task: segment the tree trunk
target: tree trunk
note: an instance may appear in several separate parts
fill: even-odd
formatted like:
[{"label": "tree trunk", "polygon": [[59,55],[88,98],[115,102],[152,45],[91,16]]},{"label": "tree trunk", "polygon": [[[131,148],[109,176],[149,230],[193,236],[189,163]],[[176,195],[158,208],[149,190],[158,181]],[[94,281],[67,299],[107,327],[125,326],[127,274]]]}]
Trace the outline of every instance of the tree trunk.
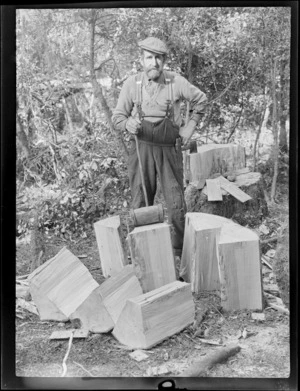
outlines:
[{"label": "tree trunk", "polygon": [[256,161],[257,157],[256,156],[258,151],[257,150],[257,146],[261,132],[262,128],[263,122],[265,115],[267,107],[267,104],[265,104],[261,117],[261,119],[254,144],[253,153],[253,170],[255,173],[256,167]]},{"label": "tree trunk", "polygon": [[111,134],[115,136],[119,144],[120,148],[124,152],[126,156],[128,156],[128,152],[125,144],[122,138],[121,134],[116,132],[113,126],[112,119],[112,114],[110,109],[104,96],[101,85],[97,81],[94,62],[94,54],[95,28],[97,17],[94,10],[91,11],[90,28],[90,75],[94,93],[95,97],[99,100],[101,106],[104,112],[108,125]]},{"label": "tree trunk", "polygon": [[281,60],[280,73],[280,83],[281,87],[280,96],[280,120],[279,147],[281,152],[287,153],[288,151],[287,133],[286,129],[287,111],[285,106],[286,98],[286,87],[285,83],[284,74],[285,62]]},{"label": "tree trunk", "polygon": [[273,68],[271,72],[272,92],[273,105],[272,120],[272,129],[274,140],[273,150],[272,152],[273,156],[274,170],[271,188],[271,194],[270,196],[271,202],[274,202],[275,200],[276,189],[278,173],[278,163],[279,147],[278,138],[277,115],[277,108],[276,85],[276,61],[275,59]]}]

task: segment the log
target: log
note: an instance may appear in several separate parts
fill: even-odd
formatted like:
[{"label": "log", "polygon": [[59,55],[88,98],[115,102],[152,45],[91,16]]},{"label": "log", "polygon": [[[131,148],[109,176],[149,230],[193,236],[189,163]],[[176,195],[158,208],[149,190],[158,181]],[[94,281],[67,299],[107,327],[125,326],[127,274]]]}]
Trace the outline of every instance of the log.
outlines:
[{"label": "log", "polygon": [[189,325],[194,321],[195,308],[190,286],[188,283],[177,281],[170,283],[132,299],[127,300],[126,304],[121,313],[114,329],[112,333],[119,342],[134,349],[148,349],[159,343],[169,337],[179,332]]},{"label": "log", "polygon": [[117,273],[128,263],[124,253],[120,236],[120,216],[112,216],[114,217],[107,218],[94,223],[94,228],[99,252],[102,271],[103,276],[106,278],[113,275]]},{"label": "log", "polygon": [[245,167],[246,163],[245,158],[245,148],[239,145],[231,144],[207,144],[197,148],[198,152],[187,155],[187,161],[186,165],[189,169],[188,177],[190,182],[197,182],[206,179],[211,178],[213,174],[218,173],[222,174],[226,172],[234,171]]},{"label": "log", "polygon": [[183,250],[180,269],[180,274],[186,282],[190,282],[192,291],[196,293],[205,290],[221,289],[221,303],[223,308],[227,310],[262,309],[262,287],[259,237],[251,230],[220,216],[201,213],[187,213]]},{"label": "log", "polygon": [[208,213],[221,216],[232,219],[241,225],[246,226],[254,227],[261,224],[261,223],[268,215],[268,209],[264,194],[264,188],[262,176],[259,172],[247,172],[239,174],[237,173],[236,180],[232,183],[252,198],[246,202],[241,202],[224,190],[222,188],[223,202],[209,202],[207,196],[206,185],[202,190],[197,188],[197,183],[190,183],[185,190],[185,198],[188,212],[197,212]]},{"label": "log", "polygon": [[157,204],[159,205],[155,205],[143,207],[136,209],[131,210],[130,212],[130,216],[132,220],[135,227],[140,226],[157,223],[161,223],[164,222],[164,210],[162,204]]},{"label": "log", "polygon": [[230,357],[238,353],[242,348],[238,345],[231,344],[225,347],[216,349],[215,351],[209,354],[203,358],[194,362],[191,366],[180,374],[181,377],[203,377],[211,367],[212,368],[216,364],[220,363],[226,360]]},{"label": "log", "polygon": [[139,280],[144,293],[148,292],[176,280],[174,257],[171,239],[170,225],[166,223],[159,223],[135,228],[128,236],[128,242],[131,255],[132,263],[135,269],[135,273]]}]

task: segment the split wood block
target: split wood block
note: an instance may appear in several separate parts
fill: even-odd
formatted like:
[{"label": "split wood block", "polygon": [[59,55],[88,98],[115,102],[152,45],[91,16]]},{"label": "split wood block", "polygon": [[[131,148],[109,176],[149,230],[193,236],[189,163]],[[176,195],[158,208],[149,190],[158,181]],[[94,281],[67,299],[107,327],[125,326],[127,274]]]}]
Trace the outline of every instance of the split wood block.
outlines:
[{"label": "split wood block", "polygon": [[121,241],[120,234],[120,216],[114,216],[99,221],[94,224],[95,233],[99,252],[102,271],[103,276],[106,278],[115,274],[119,272],[127,263],[127,259],[125,256]]},{"label": "split wood block", "polygon": [[246,164],[245,157],[245,148],[239,145],[231,144],[207,144],[197,148],[199,152],[188,155],[189,161],[189,182],[200,182],[211,177],[215,173],[224,173],[230,171],[234,171],[241,168],[244,168]]},{"label": "split wood block", "polygon": [[221,291],[221,299],[222,307],[226,310],[241,310],[245,309],[256,310],[263,310],[263,296],[261,270],[259,236],[251,230],[234,223],[230,224],[224,224],[222,227],[218,249],[218,260]]},{"label": "split wood block", "polygon": [[244,203],[245,202],[252,199],[251,197],[234,184],[222,176],[216,179],[218,179],[221,187],[234,197],[239,200],[239,201]]},{"label": "split wood block", "polygon": [[223,200],[222,193],[220,186],[220,182],[212,179],[206,179],[208,201],[221,201]]},{"label": "split wood block", "polygon": [[[112,330],[124,306],[127,299],[143,294],[142,289],[138,280],[134,273],[134,269],[132,265],[126,265],[120,272],[109,278],[96,288],[84,303],[71,315],[71,319],[78,318],[82,321],[83,327],[87,328],[94,333],[100,333]],[[94,316],[90,315],[94,312]]]},{"label": "split wood block", "polygon": [[[237,186],[237,183],[232,183],[222,176],[212,179],[206,180],[210,182],[210,186],[212,186],[212,184],[216,184],[220,186],[221,188],[221,194],[225,195],[229,193],[230,194],[235,198],[241,202],[243,203],[247,201],[252,199],[252,197],[251,197],[243,191]],[[209,198],[209,190],[207,185],[206,188],[203,189],[203,193],[208,196],[208,201],[210,201]],[[240,176],[243,177],[242,173]]]},{"label": "split wood block", "polygon": [[117,323],[112,333],[117,340],[123,344],[135,349],[148,349],[159,343],[165,339],[179,332],[189,325],[194,322],[195,309],[190,284],[178,281],[175,281],[132,299],[127,300],[126,304],[118,319]]},{"label": "split wood block", "polygon": [[30,291],[32,298],[38,309],[41,320],[45,320],[66,321],[70,319],[79,318],[83,328],[88,329],[93,332],[106,332],[112,329],[114,324],[104,304],[98,289],[99,285],[93,278],[88,270],[77,257],[64,247],[57,255],[46,262],[35,270],[29,277],[29,281]]},{"label": "split wood block", "polygon": [[135,269],[135,273],[139,280],[144,293],[160,287],[176,280],[174,257],[171,239],[170,225],[166,223],[159,223],[145,226],[137,227],[128,235],[128,241],[132,262]]},{"label": "split wood block", "polygon": [[219,273],[217,260],[218,246],[221,229],[220,222],[213,219],[200,218],[199,215],[204,215],[199,213],[187,213],[186,218],[183,249],[181,259],[180,274],[185,280],[191,283],[192,292],[198,293],[204,290],[210,291],[220,289],[220,284]]},{"label": "split wood block", "polygon": [[115,324],[127,300],[143,294],[141,286],[134,272],[134,267],[131,265],[127,265],[117,274],[111,277],[105,281],[100,285],[99,290],[101,296],[104,304],[112,319]]},{"label": "split wood block", "polygon": [[103,301],[100,291],[100,286],[97,286],[82,303],[76,309],[68,318],[73,319],[79,318],[81,322],[81,327],[90,331],[94,333],[106,333],[112,330],[114,326],[114,322],[109,313]]},{"label": "split wood block", "polygon": [[223,308],[227,310],[256,309],[262,309],[262,286],[259,241],[258,235],[250,229],[243,227],[229,219],[220,216],[202,213],[187,213],[183,252],[181,262],[181,275],[187,282],[191,282],[192,291],[198,293],[203,290],[210,290],[221,289],[221,299]]}]

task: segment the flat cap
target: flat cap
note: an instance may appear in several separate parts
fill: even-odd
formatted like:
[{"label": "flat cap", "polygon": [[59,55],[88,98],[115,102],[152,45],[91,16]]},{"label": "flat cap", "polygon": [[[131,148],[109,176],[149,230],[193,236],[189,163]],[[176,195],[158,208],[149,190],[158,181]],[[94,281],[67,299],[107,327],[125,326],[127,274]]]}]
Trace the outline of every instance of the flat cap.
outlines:
[{"label": "flat cap", "polygon": [[165,43],[159,39],[154,37],[149,37],[144,40],[139,42],[138,44],[141,48],[146,50],[149,51],[160,54],[166,54],[169,52]]}]

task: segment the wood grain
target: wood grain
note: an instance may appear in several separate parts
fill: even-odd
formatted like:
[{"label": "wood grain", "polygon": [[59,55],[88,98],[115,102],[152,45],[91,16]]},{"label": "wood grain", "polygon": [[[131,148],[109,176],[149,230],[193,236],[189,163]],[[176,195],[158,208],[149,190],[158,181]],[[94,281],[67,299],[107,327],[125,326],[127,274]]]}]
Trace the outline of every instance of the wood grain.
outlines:
[{"label": "wood grain", "polygon": [[128,241],[133,265],[135,269],[135,273],[139,280],[144,293],[148,292],[159,287],[176,280],[173,250],[171,240],[170,226],[166,223],[157,223],[159,224],[154,224],[135,228],[128,236]]},{"label": "wood grain", "polygon": [[119,232],[120,228],[120,216],[114,216],[109,218],[101,220],[95,223],[94,224],[94,228],[99,252],[102,271],[104,277],[106,278],[113,275],[117,273],[128,263],[124,253]]},{"label": "wood grain", "polygon": [[119,318],[113,331],[113,335],[122,343],[135,349],[149,349],[163,340],[180,331],[193,322],[195,307],[191,292],[190,284],[177,281],[170,283],[132,299],[128,300]]},{"label": "wood grain", "polygon": [[223,200],[222,193],[220,186],[220,182],[217,180],[210,179],[206,179],[207,193],[208,201],[221,201]]}]

